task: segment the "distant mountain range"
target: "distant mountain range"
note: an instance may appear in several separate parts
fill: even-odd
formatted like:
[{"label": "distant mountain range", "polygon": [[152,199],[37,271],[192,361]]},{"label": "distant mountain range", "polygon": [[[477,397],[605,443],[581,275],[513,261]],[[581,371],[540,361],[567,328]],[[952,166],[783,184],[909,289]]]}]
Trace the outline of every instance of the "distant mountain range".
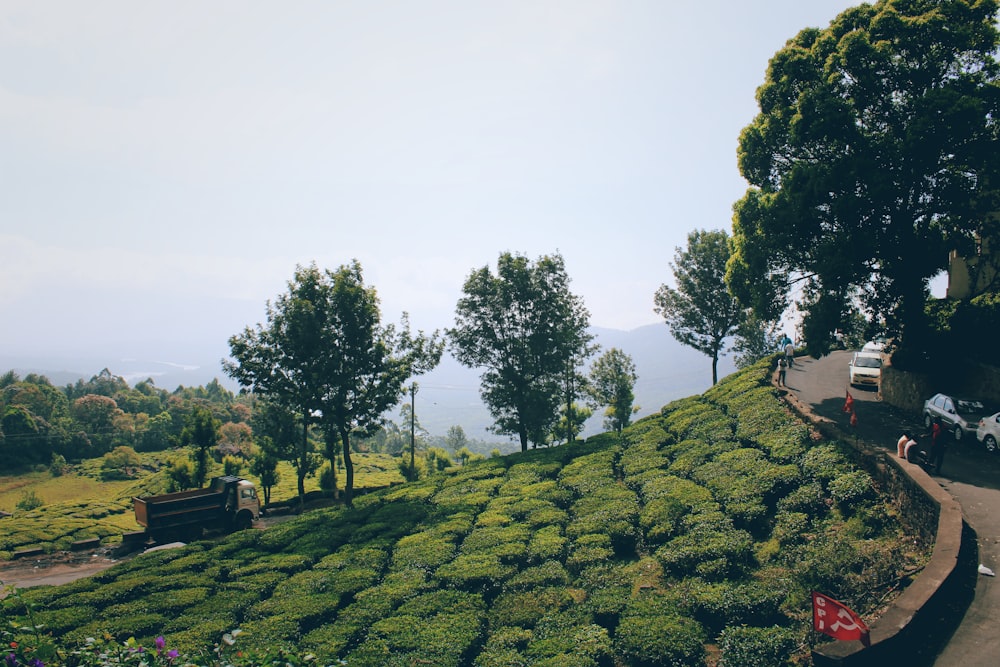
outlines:
[{"label": "distant mountain range", "polygon": [[[104,368],[132,384],[151,378],[157,387],[171,391],[180,386],[203,386],[215,379],[231,390],[238,391],[238,385],[221,371],[221,359],[229,354],[226,347],[216,350],[176,344],[172,350],[162,350],[126,357],[110,352],[97,351],[71,358],[54,355],[43,357],[21,357],[8,353],[0,353],[0,373],[11,368],[22,377],[30,372],[45,375],[57,387],[94,377]],[[598,328],[591,329],[602,349],[619,348],[631,356],[636,366],[638,377],[635,389],[638,417],[654,413],[670,401],[703,392],[711,386],[711,358],[675,341],[665,324],[652,324],[629,331]],[[465,368],[446,352],[437,368],[428,374],[413,379],[419,384],[414,407],[418,420],[433,435],[444,435],[450,426],[461,425],[469,438],[494,441],[501,438],[486,430],[492,422],[488,410],[479,398],[479,370]],[[596,414],[586,425],[585,436],[603,431],[601,414]],[[735,365],[730,355],[719,361],[720,378],[734,371]],[[397,408],[390,417],[399,422]]]}]

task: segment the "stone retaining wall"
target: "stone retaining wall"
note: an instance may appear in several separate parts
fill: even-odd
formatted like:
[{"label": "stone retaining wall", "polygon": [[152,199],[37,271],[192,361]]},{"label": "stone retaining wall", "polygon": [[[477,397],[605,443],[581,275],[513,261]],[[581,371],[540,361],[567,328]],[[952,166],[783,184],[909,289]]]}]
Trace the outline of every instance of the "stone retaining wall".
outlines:
[{"label": "stone retaining wall", "polygon": [[965,397],[976,398],[1000,409],[1000,369],[985,364],[965,363],[955,367],[951,373],[938,377],[928,374],[900,370],[891,365],[891,359],[886,361],[881,369],[880,392],[882,401],[916,415],[922,412],[924,401],[939,392],[950,393]]},{"label": "stone retaining wall", "polygon": [[975,533],[963,520],[960,505],[919,467],[852,438],[831,421],[816,415],[792,393],[786,391],[785,399],[792,409],[827,438],[851,444],[857,452],[857,463],[872,475],[878,485],[898,501],[901,509],[901,518],[925,544],[934,543],[930,561],[915,580],[904,590],[892,605],[870,628],[870,646],[866,647],[858,641],[849,642],[841,641],[820,645],[812,652],[813,664],[817,667],[872,667],[890,664],[930,665],[941,646],[934,645],[932,639],[943,641],[954,627],[944,627],[942,619],[955,617],[956,600],[967,605],[975,585],[975,566],[978,557]]}]

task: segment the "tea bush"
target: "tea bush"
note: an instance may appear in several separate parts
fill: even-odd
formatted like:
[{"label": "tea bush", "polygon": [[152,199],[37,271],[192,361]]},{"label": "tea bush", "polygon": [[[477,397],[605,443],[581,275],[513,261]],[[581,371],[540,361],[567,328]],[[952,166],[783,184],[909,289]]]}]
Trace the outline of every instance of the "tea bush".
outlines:
[{"label": "tea bush", "polygon": [[705,646],[706,636],[701,626],[692,619],[675,614],[663,615],[626,615],[617,627],[615,638],[615,649],[632,667],[658,667],[662,665],[690,665],[701,664],[705,658]]},{"label": "tea bush", "polygon": [[[310,512],[262,531],[250,530],[168,552],[150,553],[68,586],[30,590],[25,598],[39,605],[38,620],[73,642],[110,630],[115,641],[151,642],[160,635],[193,659],[213,655],[204,648],[239,627],[243,656],[270,654],[293,667],[306,664],[300,652],[314,652],[317,663],[361,665],[581,666],[702,664],[708,644],[716,644],[727,663],[798,660],[808,631],[809,590],[820,589],[868,614],[880,607],[903,571],[919,566],[921,557],[898,528],[898,515],[835,442],[812,446],[805,427],[792,417],[768,385],[767,363],[727,377],[703,395],[676,401],[624,430],[568,446],[544,448],[474,463],[358,497],[353,508],[336,507]],[[31,528],[53,544],[67,534],[38,523]],[[21,622],[28,608],[3,601],[4,613]],[[798,637],[789,659],[786,637]],[[250,667],[230,653],[232,667]]]},{"label": "tea bush", "polygon": [[801,640],[792,630],[776,626],[759,627],[735,626],[725,629],[720,635],[720,654],[719,667],[782,667],[793,664],[791,660]]},{"label": "tea bush", "polygon": [[532,535],[527,545],[525,554],[529,563],[535,563],[551,559],[563,559],[566,554],[570,541],[563,533],[561,526],[557,524],[541,528]]}]

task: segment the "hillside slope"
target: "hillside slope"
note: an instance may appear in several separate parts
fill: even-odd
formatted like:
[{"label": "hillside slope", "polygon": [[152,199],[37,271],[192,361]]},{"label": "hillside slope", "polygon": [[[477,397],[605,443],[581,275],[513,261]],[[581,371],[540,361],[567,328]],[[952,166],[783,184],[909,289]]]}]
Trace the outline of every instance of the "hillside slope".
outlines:
[{"label": "hillside slope", "polygon": [[623,443],[606,434],[580,444],[499,457],[358,499],[355,508],[320,510],[264,531],[247,531],[225,539],[144,555],[91,578],[58,588],[28,590],[24,595],[42,609],[35,618],[67,643],[108,632],[122,640],[133,635],[148,643],[162,633],[170,646],[193,652],[216,643],[224,633],[240,628],[239,647],[268,648],[280,646],[357,666],[429,664],[449,666],[702,664],[707,652],[717,651],[728,664],[778,664],[818,639],[810,632],[809,590],[818,589],[846,602],[868,618],[918,555],[893,518],[894,510],[836,444],[811,442],[807,427],[793,419],[766,383],[766,363],[730,376],[703,395],[677,401],[629,428]]}]

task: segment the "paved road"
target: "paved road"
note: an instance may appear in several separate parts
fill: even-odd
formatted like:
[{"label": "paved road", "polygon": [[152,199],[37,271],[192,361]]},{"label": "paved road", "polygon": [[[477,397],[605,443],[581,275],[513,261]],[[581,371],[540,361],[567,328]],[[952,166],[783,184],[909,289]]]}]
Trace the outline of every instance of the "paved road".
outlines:
[{"label": "paved road", "polygon": [[[929,435],[918,415],[905,413],[880,401],[875,391],[856,388],[850,388],[858,421],[856,428],[850,427],[848,416],[843,410],[848,384],[847,366],[851,352],[837,351],[821,359],[799,358],[787,374],[786,383],[802,402],[811,406],[815,413],[833,420],[867,444],[894,451],[897,438],[905,430],[917,436],[918,441],[929,442]],[[961,504],[965,519],[977,533],[980,562],[1000,574],[1000,456],[987,454],[973,437],[958,444],[949,442],[940,475],[931,476]],[[979,575],[973,600],[947,645],[934,662],[934,667],[993,667],[1000,662],[1000,586],[993,577]]]}]

